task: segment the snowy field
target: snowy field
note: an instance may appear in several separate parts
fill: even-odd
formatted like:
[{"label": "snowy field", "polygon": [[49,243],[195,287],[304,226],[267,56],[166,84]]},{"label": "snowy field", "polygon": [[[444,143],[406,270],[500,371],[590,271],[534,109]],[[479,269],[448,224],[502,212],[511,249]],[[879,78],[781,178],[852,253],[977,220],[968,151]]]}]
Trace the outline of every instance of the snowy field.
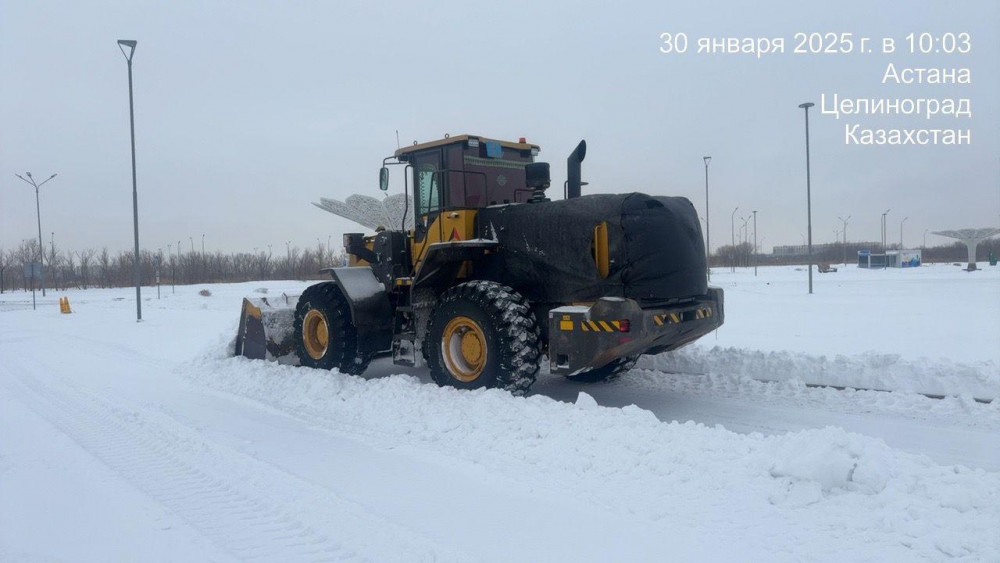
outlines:
[{"label": "snowy field", "polygon": [[[863,271],[853,267],[815,276],[815,295],[806,295],[806,271],[789,268],[714,270],[711,282],[726,290],[726,325],[681,352],[642,359],[634,370],[613,384],[581,385],[542,373],[526,399],[495,391],[461,392],[432,385],[425,369],[405,370],[378,359],[363,378],[228,357],[243,296],[265,286],[271,296],[304,289],[303,281],[169,287],[143,289],[143,323],[135,323],[134,289],[50,292],[32,312],[30,293],[0,294],[0,561],[562,561],[886,561],[941,560],[1000,561],[1000,267],[969,273],[948,264],[909,270]],[[59,296],[69,296],[74,314],[59,314]]]}]

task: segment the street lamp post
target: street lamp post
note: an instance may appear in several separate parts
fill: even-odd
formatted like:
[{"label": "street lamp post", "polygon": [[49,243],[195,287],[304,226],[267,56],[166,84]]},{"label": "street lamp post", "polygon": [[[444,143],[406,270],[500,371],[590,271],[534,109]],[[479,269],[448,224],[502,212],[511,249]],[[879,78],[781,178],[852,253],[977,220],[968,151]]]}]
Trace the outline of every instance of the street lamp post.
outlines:
[{"label": "street lamp post", "polygon": [[[904,248],[903,241],[903,226],[906,220],[908,220],[908,216],[901,221],[900,226],[900,244],[899,249],[901,253],[903,249]],[[900,256],[900,260],[902,258],[901,254]]]},{"label": "street lamp post", "polygon": [[[751,215],[747,215],[749,216],[742,217],[741,234],[740,245],[741,249],[745,248],[748,241],[749,235],[749,229],[748,225],[751,219]],[[746,256],[743,262],[744,267],[749,267],[749,256]]]},{"label": "street lamp post", "polygon": [[809,136],[809,125],[808,110],[816,104],[808,102],[799,105],[798,107],[804,109],[805,119],[806,153],[807,177],[807,212],[808,246],[808,266],[809,270],[808,274],[809,294],[813,294],[813,274],[812,270],[813,264],[812,241],[811,218],[811,186]]},{"label": "street lamp post", "polygon": [[886,232],[887,216],[891,210],[891,208],[882,213],[882,227],[881,225],[882,233],[882,249],[884,255],[886,252]]},{"label": "street lamp post", "polygon": [[157,297],[158,301],[161,297],[160,292],[161,279],[160,278],[160,273],[162,265],[162,260],[163,256],[162,251],[162,246],[158,250],[155,273],[156,277],[157,291]]},{"label": "street lamp post", "polygon": [[739,207],[737,206],[731,214],[731,239],[732,253],[731,272],[735,272],[736,264],[736,254],[735,235],[734,220],[735,214]]},{"label": "street lamp post", "polygon": [[53,272],[52,282],[54,287],[54,290],[59,291],[59,277],[56,263],[56,259],[54,243],[54,230],[50,234],[50,255],[49,259],[50,263],[50,268],[52,268]]},{"label": "street lamp post", "polygon": [[753,210],[754,245],[753,249],[754,259],[754,272],[755,278],[757,275],[758,266],[757,247],[757,225],[756,220],[757,214],[757,210]]},{"label": "street lamp post", "polygon": [[712,156],[704,156],[703,158],[705,169],[705,182],[706,204],[705,222],[706,224],[706,262],[708,277],[710,279],[711,268],[710,267],[710,257],[711,253],[710,240],[709,205],[709,196],[708,169]]},{"label": "street lamp post", "polygon": [[[138,41],[132,40],[118,40],[119,47],[126,59],[128,68],[131,145],[132,176],[133,190],[134,247],[133,273],[136,292],[136,300],[137,322],[141,321],[141,292],[140,288],[139,247],[136,169],[135,146],[132,65],[132,58]],[[128,53],[124,51],[125,46],[130,49]]]},{"label": "street lamp post", "polygon": [[168,257],[170,262],[171,268],[171,276],[172,294],[175,294],[176,272],[176,263],[173,254],[172,249],[173,245],[168,243]]},{"label": "street lamp post", "polygon": [[847,247],[846,249],[847,241],[847,226],[849,219],[852,217],[849,215],[846,219],[842,217],[837,217],[842,221],[843,225],[843,231],[842,229],[843,237],[843,242],[844,246],[843,253],[843,263],[846,268],[846,259]]},{"label": "street lamp post", "polygon": [[[17,177],[33,186],[36,193],[36,213],[38,224],[38,241],[39,263],[44,265],[44,258],[42,235],[40,219],[39,188],[58,175],[54,173],[40,184],[36,183],[30,172],[26,172],[27,179],[15,173]],[[45,296],[45,282],[44,284],[45,275],[43,266],[41,271],[40,280],[43,297]]]}]

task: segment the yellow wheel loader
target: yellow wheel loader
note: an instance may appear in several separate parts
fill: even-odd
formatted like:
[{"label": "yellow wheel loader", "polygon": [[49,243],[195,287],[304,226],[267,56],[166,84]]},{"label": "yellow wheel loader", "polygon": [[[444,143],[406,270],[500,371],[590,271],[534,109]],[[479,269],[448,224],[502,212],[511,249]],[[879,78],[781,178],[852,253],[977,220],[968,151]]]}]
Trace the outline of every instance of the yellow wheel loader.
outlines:
[{"label": "yellow wheel loader", "polygon": [[501,141],[473,135],[460,135],[402,148],[382,161],[379,188],[387,191],[390,166],[403,168],[405,207],[399,224],[380,225],[374,234],[353,233],[343,236],[350,265],[325,269],[333,279],[313,285],[297,298],[244,300],[235,354],[264,360],[291,356],[304,366],[361,374],[376,355],[391,355],[395,363],[410,366],[427,365],[436,383],[466,389],[493,387],[524,395],[535,380],[543,355],[548,355],[550,371],[578,381],[604,381],[627,371],[639,356],[677,349],[722,325],[724,317],[722,289],[708,286],[705,251],[697,213],[688,199],[638,193],[581,195],[581,166],[587,147],[582,140],[567,160],[568,174],[563,199],[552,201],[545,194],[550,185],[549,164],[535,161],[540,147],[524,142]]}]

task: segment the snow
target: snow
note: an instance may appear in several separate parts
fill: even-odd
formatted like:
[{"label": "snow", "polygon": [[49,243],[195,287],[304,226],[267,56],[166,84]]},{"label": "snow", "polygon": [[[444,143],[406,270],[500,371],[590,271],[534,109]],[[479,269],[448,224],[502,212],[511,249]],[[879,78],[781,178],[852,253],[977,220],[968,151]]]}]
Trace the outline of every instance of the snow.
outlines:
[{"label": "snow", "polygon": [[663,372],[721,375],[730,374],[746,374],[762,380],[781,381],[788,378],[808,384],[908,392],[939,396],[947,395],[966,396],[985,401],[1000,398],[1000,379],[995,362],[974,362],[966,364],[945,359],[935,360],[924,358],[907,359],[900,354],[871,351],[856,355],[817,356],[803,353],[767,351],[715,347],[710,349],[691,347],[673,354],[644,358],[639,365]]},{"label": "snow", "polygon": [[851,265],[829,274],[814,274],[814,295],[808,294],[805,268],[761,268],[755,280],[752,268],[730,273],[728,269],[713,269],[711,284],[722,287],[726,294],[726,320],[711,345],[745,348],[753,350],[802,352],[813,355],[856,355],[870,352],[893,354],[909,359],[945,360],[964,363],[990,362],[994,375],[1000,368],[1000,268],[980,262],[981,271],[967,272],[952,264],[935,264],[905,269],[865,270]]},{"label": "snow", "polygon": [[555,315],[567,313],[580,314],[589,312],[591,307],[586,305],[568,305],[559,307],[550,310],[550,316]]},{"label": "snow", "polygon": [[[136,323],[129,289],[50,292],[33,312],[24,293],[0,297],[0,561],[353,560],[402,561],[619,560],[1000,560],[1000,401],[983,404],[972,398],[997,398],[1000,330],[1000,271],[964,272],[948,265],[906,271],[847,271],[817,276],[815,295],[805,295],[805,272],[789,268],[713,272],[712,282],[726,289],[726,325],[679,353],[645,359],[616,383],[584,386],[542,373],[528,398],[497,391],[461,391],[433,386],[425,370],[406,370],[378,360],[363,378],[229,356],[242,298],[263,287],[272,295],[299,293],[309,284],[295,281],[162,288],[163,299],[144,287],[144,322]],[[885,389],[891,392],[813,388],[813,383]],[[75,313],[60,316],[56,299],[68,295]],[[916,393],[943,394],[938,401]],[[864,315],[872,306],[886,314]]]}]

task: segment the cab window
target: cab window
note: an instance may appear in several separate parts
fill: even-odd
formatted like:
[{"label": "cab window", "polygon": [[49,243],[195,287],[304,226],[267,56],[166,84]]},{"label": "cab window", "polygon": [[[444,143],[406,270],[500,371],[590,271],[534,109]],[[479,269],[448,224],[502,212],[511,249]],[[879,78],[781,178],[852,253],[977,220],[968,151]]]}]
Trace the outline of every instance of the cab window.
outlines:
[{"label": "cab window", "polygon": [[444,207],[442,185],[444,183],[442,169],[442,155],[440,149],[432,149],[415,154],[413,158],[413,168],[415,191],[414,195],[417,217],[438,212]]},{"label": "cab window", "polygon": [[432,213],[440,210],[440,193],[439,186],[440,176],[437,165],[430,162],[418,163],[417,172],[417,178],[419,205],[420,214]]}]

